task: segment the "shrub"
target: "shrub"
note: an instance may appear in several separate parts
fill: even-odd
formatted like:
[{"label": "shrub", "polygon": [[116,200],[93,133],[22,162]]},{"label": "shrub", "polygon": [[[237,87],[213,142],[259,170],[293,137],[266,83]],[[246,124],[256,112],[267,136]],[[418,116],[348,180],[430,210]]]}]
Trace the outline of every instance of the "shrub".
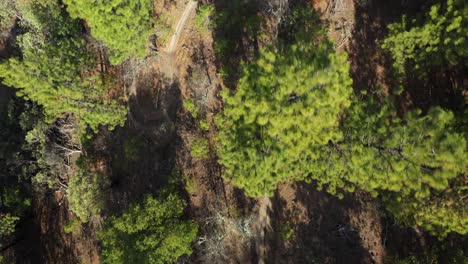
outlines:
[{"label": "shrub", "polygon": [[191,195],[192,195],[198,192],[197,188],[197,184],[196,180],[192,177],[185,175],[183,175],[183,178],[185,186],[186,191]]},{"label": "shrub", "polygon": [[82,222],[87,222],[95,215],[99,214],[104,205],[104,193],[105,181],[101,175],[96,174],[92,174],[82,169],[70,179],[67,192],[70,205],[70,210],[75,213]]},{"label": "shrub", "polygon": [[188,99],[183,102],[184,107],[190,114],[193,118],[197,119],[200,111],[199,110],[197,106],[195,104],[191,99]]},{"label": "shrub", "polygon": [[205,131],[209,131],[209,125],[207,121],[205,120],[200,120],[199,122],[199,126],[201,130],[207,132]]},{"label": "shrub", "polygon": [[73,219],[72,221],[64,225],[64,232],[67,234],[71,234],[69,233],[77,234],[75,233],[79,232],[81,225],[80,221],[76,219]]},{"label": "shrub", "polygon": [[209,153],[209,143],[207,139],[203,138],[197,138],[192,142],[191,149],[191,154],[192,158],[197,159],[204,159],[208,157]]},{"label": "shrub", "polygon": [[215,9],[213,5],[203,5],[199,6],[197,14],[195,18],[195,27],[204,35],[207,31],[211,30],[212,25],[212,21],[211,18]]},{"label": "shrub", "polygon": [[291,239],[295,232],[293,228],[292,229],[291,224],[287,223],[282,225],[281,224],[280,230],[282,237],[284,241],[289,241]]}]

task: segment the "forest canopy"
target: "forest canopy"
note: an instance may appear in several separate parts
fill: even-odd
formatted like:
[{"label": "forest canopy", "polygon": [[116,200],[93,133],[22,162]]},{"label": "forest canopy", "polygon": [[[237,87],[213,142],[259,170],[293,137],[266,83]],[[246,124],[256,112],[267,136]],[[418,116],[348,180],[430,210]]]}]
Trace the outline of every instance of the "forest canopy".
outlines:
[{"label": "forest canopy", "polygon": [[[468,119],[467,103],[468,1],[457,0],[405,1],[327,1],[327,9],[316,13],[316,1],[240,0],[218,1],[88,0],[0,0],[0,263],[64,262],[69,263],[317,263],[468,263],[464,246],[468,240]],[[171,52],[158,51],[156,44],[164,45],[171,39]]]},{"label": "forest canopy", "polygon": [[271,49],[263,51],[255,62],[243,66],[242,75],[236,92],[231,95],[227,89],[223,94],[226,105],[223,113],[219,120],[220,163],[226,167],[226,173],[236,186],[244,189],[248,195],[253,197],[270,196],[276,188],[277,184],[291,180],[304,180],[313,172],[319,149],[332,141],[339,141],[343,136],[338,129],[339,117],[345,107],[349,106],[352,82],[348,73],[349,69],[345,54],[335,54],[329,41],[323,39],[323,32],[319,29],[307,40],[300,40],[277,51]]},{"label": "forest canopy", "polygon": [[145,55],[149,37],[153,28],[153,23],[151,18],[153,5],[151,0],[131,0],[129,1],[115,0],[108,1],[104,0],[65,0],[68,11],[72,17],[84,19],[91,29],[91,34],[97,39],[103,42],[109,48],[109,59],[112,64],[120,64],[126,59],[133,57],[142,57]]},{"label": "forest canopy", "polygon": [[[223,90],[224,111],[218,118],[219,135],[218,144],[219,161],[225,168],[224,176],[252,197],[272,196],[279,183],[306,180],[314,180],[319,189],[325,187],[327,191],[340,197],[346,192],[363,190],[383,199],[387,207],[398,220],[409,225],[418,225],[435,235],[443,237],[452,232],[468,234],[468,224],[465,205],[455,202],[458,198],[463,201],[467,191],[463,184],[466,180],[468,164],[467,146],[467,135],[460,123],[462,115],[436,105],[424,112],[416,108],[399,117],[394,100],[390,97],[384,100],[380,94],[352,93],[348,65],[345,54],[337,54],[321,32],[303,23],[301,28],[295,32],[293,44],[262,50],[257,60],[243,65],[239,84],[234,92]],[[454,39],[453,52],[463,54],[465,46]],[[418,55],[420,60],[431,61],[434,54],[429,50]],[[394,47],[408,43],[398,36],[388,47]],[[455,21],[459,20],[459,12],[454,10],[449,0],[448,11],[455,14]],[[404,66],[418,69],[414,61]],[[432,7],[432,13],[437,13],[441,7]],[[450,53],[440,57],[450,60]],[[417,32],[417,28],[411,28],[409,32]]]},{"label": "forest canopy", "polygon": [[0,64],[0,75],[4,84],[18,89],[18,94],[41,105],[44,109],[46,121],[51,124],[56,118],[62,117],[67,113],[75,115],[82,123],[96,131],[99,125],[108,125],[111,129],[118,125],[122,125],[126,118],[126,108],[110,97],[108,93],[105,79],[98,75],[82,74],[83,72],[90,71],[93,63],[93,57],[86,48],[85,42],[81,35],[79,21],[73,19],[63,12],[59,4],[51,1],[41,3],[34,1],[21,6],[20,15],[24,18],[21,25],[27,31],[18,37],[18,43],[21,53],[21,57],[13,57]]}]

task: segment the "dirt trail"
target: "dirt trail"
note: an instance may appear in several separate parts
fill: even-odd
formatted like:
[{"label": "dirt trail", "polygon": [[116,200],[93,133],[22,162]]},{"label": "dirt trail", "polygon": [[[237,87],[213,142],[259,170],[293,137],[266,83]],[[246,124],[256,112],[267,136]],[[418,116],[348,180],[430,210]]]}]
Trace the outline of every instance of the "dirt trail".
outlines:
[{"label": "dirt trail", "polygon": [[166,48],[168,55],[172,55],[175,53],[177,46],[178,41],[181,35],[185,25],[192,11],[196,8],[198,2],[191,0],[187,5],[183,13],[176,26],[175,31],[167,48]]},{"label": "dirt trail", "polygon": [[271,220],[270,216],[272,212],[272,203],[270,197],[264,197],[259,200],[260,207],[259,208],[257,220],[254,224],[254,228],[256,232],[256,248],[258,259],[258,264],[263,264],[267,263],[268,251],[269,251],[267,234],[271,233],[272,229]]},{"label": "dirt trail", "polygon": [[161,72],[160,78],[169,78],[165,84],[160,84],[166,87],[171,87],[174,83],[173,75],[176,70],[175,64],[177,45],[182,34],[189,17],[195,9],[197,5],[196,1],[191,0],[187,4],[183,13],[176,25],[174,33],[169,44],[159,52],[157,56],[148,59],[133,67],[137,68],[136,73],[131,73],[133,80],[127,91],[132,102],[128,116],[137,129],[143,130],[146,129],[151,129],[150,124],[154,116],[158,114],[158,100],[159,90],[165,90],[161,87],[156,87],[157,91],[155,96],[152,92],[155,85],[151,80],[141,80],[147,78],[144,76],[151,76],[153,72]]},{"label": "dirt trail", "polygon": [[[156,59],[156,62],[160,64],[163,71],[172,79],[174,64],[174,57],[177,47],[178,42],[189,17],[191,13],[197,6],[197,2],[192,0],[187,4],[182,15],[178,21],[176,25],[175,30],[170,42],[167,47],[163,48]],[[133,96],[137,96],[137,89],[135,84],[136,78],[133,83],[129,88],[129,92],[128,90],[129,95]]]}]

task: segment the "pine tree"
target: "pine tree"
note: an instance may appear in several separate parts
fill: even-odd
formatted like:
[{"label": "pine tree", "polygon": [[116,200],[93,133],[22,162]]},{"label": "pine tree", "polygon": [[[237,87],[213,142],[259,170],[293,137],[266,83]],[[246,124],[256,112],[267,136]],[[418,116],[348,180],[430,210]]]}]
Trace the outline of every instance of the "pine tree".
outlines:
[{"label": "pine tree", "polygon": [[124,123],[126,115],[126,108],[118,105],[116,101],[109,98],[102,78],[96,76],[82,78],[81,73],[92,63],[92,59],[86,49],[85,44],[80,34],[78,21],[71,19],[60,7],[58,3],[54,2],[38,4],[32,1],[31,6],[23,7],[25,12],[27,32],[17,38],[22,54],[21,58],[12,58],[0,64],[0,75],[3,79],[4,84],[18,89],[18,95],[22,96],[43,106],[47,121],[51,122],[67,113],[72,113],[92,129],[97,131],[98,125],[107,125],[111,128]]},{"label": "pine tree", "polygon": [[441,191],[433,190],[430,196],[422,198],[416,198],[409,196],[401,197],[398,193],[387,194],[384,199],[387,209],[395,216],[398,221],[409,226],[419,226],[433,235],[443,238],[452,232],[464,235],[468,234],[468,217],[467,204],[468,190],[467,185],[468,179],[466,174],[458,177],[450,182],[450,186]]},{"label": "pine tree", "polygon": [[388,102],[381,105],[371,99],[367,100],[355,100],[348,112],[348,116],[342,124],[341,129],[345,135],[341,141],[331,143],[321,151],[322,158],[317,167],[317,173],[312,175],[320,186],[327,186],[330,192],[334,193],[339,190],[353,191],[357,188],[368,191],[376,196],[382,197],[387,207],[400,222],[413,226],[418,225],[435,235],[443,237],[452,231],[465,235],[468,231],[468,223],[466,219],[466,207],[463,201],[466,194],[466,178],[468,166],[467,144],[466,135],[459,132],[461,126],[452,112],[438,107],[431,108],[428,113],[422,116],[419,110],[412,111],[402,118],[397,117]]},{"label": "pine tree", "polygon": [[183,211],[187,203],[175,194],[162,191],[160,197],[154,198],[150,195],[146,196],[142,204],[134,204],[120,216],[110,218],[106,226],[100,235],[103,244],[102,259],[103,263],[110,263],[115,264],[122,263],[152,263],[156,264],[173,263],[181,256],[185,254],[190,255],[192,251],[190,247],[198,232],[198,227],[193,221],[182,220]]},{"label": "pine tree", "polygon": [[427,13],[422,16],[422,19],[410,19],[406,16],[403,16],[400,22],[393,23],[388,26],[390,32],[383,42],[382,47],[390,51],[394,62],[394,67],[399,74],[413,74],[417,77],[424,77],[433,66],[453,65],[464,62],[468,55],[468,41],[466,37],[468,34],[468,6],[465,0],[447,0],[442,4],[434,4]]},{"label": "pine tree", "polygon": [[91,34],[97,39],[104,42],[109,49],[110,55],[110,60],[112,64],[120,64],[126,59],[132,57],[144,57],[149,35],[153,29],[153,25],[151,15],[153,7],[151,0],[74,0],[64,0],[67,5],[67,9],[72,17],[84,19],[91,28]]},{"label": "pine tree", "polygon": [[340,115],[343,109],[350,104],[351,84],[348,65],[345,54],[335,54],[331,44],[325,38],[322,30],[317,28],[308,32],[301,32],[294,43],[277,51],[270,49],[263,51],[254,63],[242,66],[242,75],[236,92],[231,95],[228,90],[223,91],[225,106],[224,112],[218,117],[220,162],[225,168],[225,177],[231,179],[236,186],[244,189],[247,195],[252,197],[271,196],[278,183],[293,180],[304,180],[309,178],[317,158],[317,150],[332,141],[339,141],[343,135],[338,128]]},{"label": "pine tree", "polygon": [[[353,106],[350,110],[350,115],[343,126],[346,136],[342,142],[333,142],[325,153],[329,153],[322,162],[330,165],[323,170],[326,176],[319,175],[315,178],[319,181],[327,183],[333,179],[340,178],[357,185],[377,195],[380,191],[388,191],[397,192],[404,196],[410,194],[417,198],[427,197],[431,190],[444,190],[448,185],[450,180],[455,178],[466,169],[466,138],[454,129],[455,119],[453,113],[437,107],[433,108],[424,116],[418,110],[408,113],[403,119],[389,116],[389,109],[384,109],[376,115],[374,107],[365,109]],[[328,160],[335,161],[328,164]]]},{"label": "pine tree", "polygon": [[73,175],[68,184],[67,195],[70,206],[70,210],[77,215],[82,222],[87,222],[94,216],[100,213],[101,210],[104,206],[104,190],[106,183],[102,175],[93,174],[84,169],[80,169],[79,173]]}]

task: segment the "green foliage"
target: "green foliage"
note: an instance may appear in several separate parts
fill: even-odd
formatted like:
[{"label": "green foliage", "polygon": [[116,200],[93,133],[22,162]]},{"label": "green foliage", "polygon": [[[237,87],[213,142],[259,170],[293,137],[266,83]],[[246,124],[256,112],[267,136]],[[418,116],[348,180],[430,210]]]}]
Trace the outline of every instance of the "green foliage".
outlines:
[{"label": "green foliage", "polygon": [[421,116],[421,111],[417,110],[409,112],[402,118],[396,117],[390,103],[385,101],[381,106],[372,99],[360,99],[349,108],[348,115],[341,127],[346,137],[339,141],[333,141],[320,152],[321,162],[316,163],[317,173],[313,174],[319,186],[326,185],[331,193],[336,193],[337,188],[352,191],[357,187],[366,190],[376,196],[380,195],[384,200],[388,210],[392,212],[399,222],[412,226],[418,225],[435,235],[442,237],[453,231],[465,235],[468,231],[468,223],[464,206],[463,200],[467,191],[462,182],[468,168],[467,143],[465,136],[458,132],[458,122],[452,112],[437,107],[431,108],[427,114]]},{"label": "green foliage", "polygon": [[207,121],[203,119],[199,121],[199,126],[201,130],[207,132],[205,131],[209,131],[209,125]]},{"label": "green foliage", "polygon": [[11,0],[3,0],[1,1],[0,2],[0,30],[2,30],[8,28],[13,25],[13,20],[16,13],[16,12],[13,1]]},{"label": "green foliage", "polygon": [[67,5],[67,9],[72,17],[84,19],[90,27],[92,35],[97,39],[104,42],[109,49],[111,64],[121,64],[125,59],[133,57],[143,57],[146,52],[145,46],[147,43],[149,35],[153,29],[151,14],[153,7],[151,0],[132,0],[128,1],[118,0],[64,0]]},{"label": "green foliage", "polygon": [[368,191],[376,196],[381,194],[387,207],[399,221],[411,226],[418,225],[435,235],[443,237],[452,231],[465,235],[468,231],[468,224],[465,205],[459,202],[466,194],[462,178],[466,175],[467,163],[467,145],[465,136],[457,131],[457,122],[453,113],[437,107],[431,108],[425,116],[418,110],[410,112],[403,118],[395,117],[389,104],[384,102],[381,108],[372,99],[358,101],[349,108],[348,115],[341,128],[345,134],[344,140],[331,142],[321,153],[322,158],[318,165],[322,173],[313,174],[319,185],[326,185],[331,193],[335,193],[338,188],[352,191],[357,187]]},{"label": "green foliage", "polygon": [[409,113],[402,119],[395,117],[390,118],[388,109],[384,108],[379,112],[372,108],[363,109],[359,106],[355,106],[350,109],[350,114],[343,127],[348,137],[340,143],[332,144],[326,153],[324,151],[323,164],[328,160],[335,160],[324,170],[326,175],[320,176],[319,180],[324,179],[329,180],[343,177],[348,181],[358,185],[374,194],[383,191],[398,192],[401,196],[411,195],[417,198],[428,197],[431,189],[438,190],[443,190],[448,186],[448,182],[464,171],[467,165],[465,156],[466,144],[465,138],[454,130],[454,114],[437,107],[430,110],[427,115],[421,116],[419,111],[413,111]]},{"label": "green foliage", "polygon": [[199,110],[197,106],[195,104],[191,99],[186,99],[188,100],[184,100],[183,104],[185,109],[190,113],[193,118],[197,119],[200,111]]},{"label": "green foliage", "polygon": [[292,228],[290,223],[288,223],[281,225],[280,228],[281,235],[284,241],[289,241],[295,233],[293,228]]},{"label": "green foliage", "polygon": [[450,231],[465,235],[468,231],[468,222],[464,202],[460,203],[467,194],[467,190],[463,183],[468,164],[466,136],[458,132],[458,123],[452,112],[444,110],[438,107],[433,107],[426,115],[421,116],[419,111],[413,111],[409,113],[402,119],[391,117],[389,109],[380,111],[379,116],[371,113],[379,113],[375,108],[362,109],[355,111],[347,121],[347,131],[355,135],[347,139],[350,144],[338,147],[343,151],[349,151],[348,154],[339,154],[341,162],[335,162],[334,167],[341,167],[343,171],[337,170],[331,175],[344,178],[375,194],[382,194],[388,210],[401,222],[411,226],[419,225],[432,234],[442,237],[446,236]]},{"label": "green foliage", "polygon": [[197,188],[197,184],[196,180],[192,177],[185,175],[183,175],[184,186],[186,191],[191,195],[196,194],[198,190]]},{"label": "green foliage", "polygon": [[70,206],[70,210],[83,222],[87,222],[94,216],[100,213],[101,210],[104,206],[104,200],[105,196],[103,192],[107,184],[102,175],[93,174],[82,168],[79,172],[70,179],[67,192],[68,199]]},{"label": "green foliage", "polygon": [[197,138],[192,142],[191,147],[191,154],[192,158],[197,159],[204,159],[208,157],[209,155],[209,143],[207,139],[200,137],[201,138]]},{"label": "green foliage", "polygon": [[75,219],[72,220],[72,221],[64,225],[64,231],[66,234],[70,234],[71,233],[75,234],[80,231],[81,226],[81,222],[79,220]]},{"label": "green foliage", "polygon": [[0,204],[5,208],[9,208],[17,214],[20,214],[25,211],[30,207],[31,203],[31,199],[25,197],[24,191],[21,191],[18,182],[17,182],[11,186],[2,186],[0,196]]},{"label": "green foliage", "polygon": [[462,249],[452,248],[446,248],[445,246],[439,247],[432,246],[425,248],[421,251],[406,257],[389,256],[385,258],[384,263],[387,264],[423,264],[438,263],[461,264],[466,264],[468,261],[468,257],[465,256]]},{"label": "green foliage", "polygon": [[200,5],[198,8],[196,17],[195,18],[195,28],[199,30],[204,35],[207,31],[211,30],[212,24],[211,18],[213,15],[215,9],[213,5]]},{"label": "green foliage", "polygon": [[142,139],[139,137],[134,136],[127,139],[125,141],[123,145],[124,151],[125,159],[128,160],[134,161],[139,159],[140,157],[140,150],[144,147],[144,143]]},{"label": "green foliage", "polygon": [[14,233],[16,225],[20,218],[17,216],[12,215],[9,213],[1,215],[0,216],[0,238],[2,238],[6,236],[8,236]]},{"label": "green foliage", "polygon": [[419,226],[423,228],[433,235],[443,238],[451,232],[455,232],[462,235],[468,234],[468,214],[466,210],[466,204],[465,200],[468,195],[468,189],[466,185],[466,177],[461,176],[450,182],[450,186],[442,191],[436,191],[432,190],[432,194],[427,197],[417,199],[411,196],[403,197],[397,194],[387,195],[384,200],[388,209],[396,218],[400,222],[409,226]]},{"label": "green foliage", "polygon": [[349,75],[349,66],[346,60],[346,54],[335,54],[331,44],[327,41],[321,28],[304,26],[296,35],[296,40],[291,44],[278,51],[271,49],[263,51],[254,63],[243,66],[242,73],[236,93],[232,95],[225,89],[222,94],[225,102],[224,112],[217,119],[219,130],[219,150],[220,162],[225,168],[225,177],[230,178],[237,187],[244,189],[247,195],[253,197],[270,196],[276,188],[277,184],[291,180],[307,180],[314,169],[321,148],[327,145],[329,141],[339,141],[343,136],[338,129],[340,113],[350,104],[351,86],[352,81]]},{"label": "green foliage", "polygon": [[425,77],[431,67],[447,64],[453,65],[464,62],[464,59],[468,57],[468,40],[466,37],[468,34],[468,6],[464,0],[444,0],[442,4],[434,4],[427,13],[422,16],[422,19],[413,19],[403,16],[400,22],[394,23],[388,26],[390,32],[383,42],[382,47],[390,51],[393,58],[394,67],[399,74],[414,72],[416,77]]},{"label": "green foliage", "polygon": [[165,45],[169,40],[173,34],[174,32],[173,28],[172,27],[170,17],[169,17],[163,13],[156,19],[155,24],[155,30],[157,37],[158,41],[161,45]]},{"label": "green foliage", "polygon": [[176,261],[181,255],[192,253],[191,244],[197,235],[198,229],[197,224],[191,221],[182,220],[182,216],[186,203],[175,194],[169,193],[162,191],[164,195],[154,198],[149,195],[146,196],[142,204],[137,204],[133,205],[120,216],[110,218],[100,236],[103,245],[102,258],[103,263],[110,263],[114,264],[123,263],[153,263],[157,264],[172,263]]},{"label": "green foliage", "polygon": [[97,76],[93,76],[86,78],[81,78],[81,73],[92,60],[86,50],[84,41],[81,37],[80,29],[78,21],[70,19],[60,8],[59,4],[53,2],[49,4],[32,2],[30,6],[23,7],[28,17],[33,17],[35,22],[30,24],[30,29],[24,34],[18,37],[18,41],[22,54],[22,58],[12,58],[0,64],[0,75],[3,79],[4,84],[18,89],[18,95],[35,102],[43,107],[46,117],[46,121],[50,123],[57,118],[63,117],[65,113],[73,113],[85,124],[96,131],[99,125],[109,125],[110,129],[118,125],[122,125],[126,117],[126,109],[118,105],[115,100],[110,99],[102,79]]}]

